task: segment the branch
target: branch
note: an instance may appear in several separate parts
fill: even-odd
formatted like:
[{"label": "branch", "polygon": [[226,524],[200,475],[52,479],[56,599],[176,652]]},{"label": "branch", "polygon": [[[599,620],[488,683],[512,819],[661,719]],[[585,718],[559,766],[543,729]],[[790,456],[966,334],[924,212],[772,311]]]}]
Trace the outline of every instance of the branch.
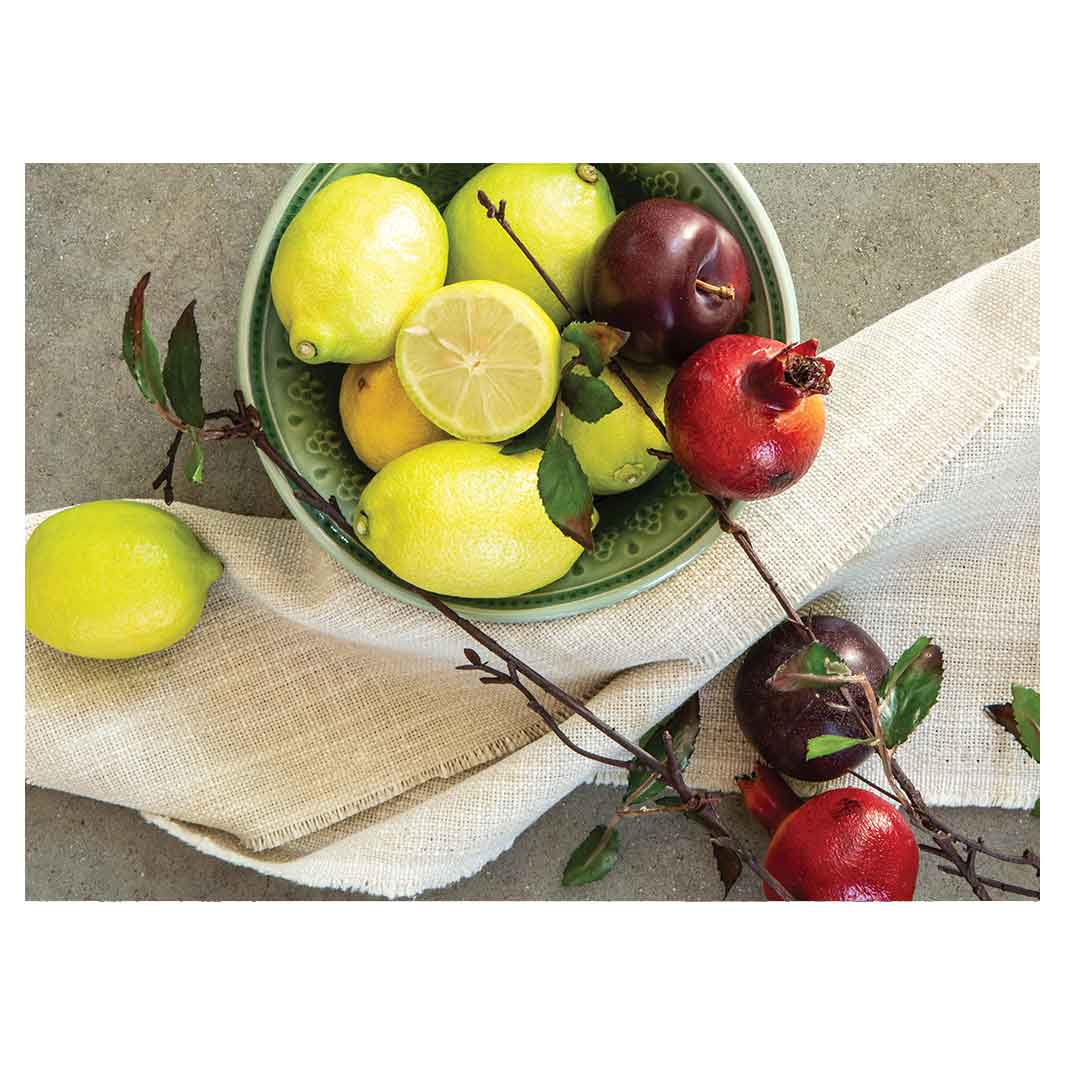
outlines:
[{"label": "branch", "polygon": [[177,454],[185,431],[183,426],[177,430],[174,438],[168,449],[166,463],[160,473],[152,483],[152,488],[157,490],[162,485],[164,493],[164,501],[168,507],[174,500],[173,479]]},{"label": "branch", "polygon": [[[632,761],[612,758],[592,752],[577,745],[566,735],[544,705],[520,679],[512,666],[508,673],[498,669],[480,660],[474,661],[469,657],[476,654],[470,649],[466,649],[467,663],[454,668],[458,670],[479,670],[501,683],[510,684],[524,695],[528,705],[568,748],[588,759],[613,767],[628,770]],[[484,683],[486,678],[481,678]]]},{"label": "branch", "polygon": [[545,283],[573,320],[577,318],[577,313],[551,277],[512,228],[505,217],[506,201],[501,199],[496,206],[482,189],[477,192],[477,200],[486,210],[488,218],[496,221],[518,247],[529,262],[536,270]]},{"label": "branch", "polygon": [[[987,887],[1029,898],[1039,899],[1041,893],[1037,890],[985,877],[979,877],[980,883]],[[962,876],[957,869],[948,865],[938,865],[937,869],[952,876]],[[940,852],[936,847],[921,845],[920,850],[938,856]]]}]

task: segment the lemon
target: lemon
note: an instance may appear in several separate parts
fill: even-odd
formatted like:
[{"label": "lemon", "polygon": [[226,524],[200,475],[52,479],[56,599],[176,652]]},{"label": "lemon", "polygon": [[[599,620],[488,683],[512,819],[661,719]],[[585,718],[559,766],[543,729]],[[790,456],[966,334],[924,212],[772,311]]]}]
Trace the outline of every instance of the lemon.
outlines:
[{"label": "lemon", "polygon": [[[666,462],[647,454],[648,447],[668,451],[668,444],[627,389],[608,367],[602,376],[622,405],[594,423],[584,422],[565,409],[561,432],[573,447],[579,462],[588,477],[593,494],[615,494],[639,487],[662,469]],[[626,363],[626,372],[660,418],[664,419],[664,403],[666,390],[674,370],[668,366],[639,367]],[[572,372],[588,373],[582,366]]]},{"label": "lemon", "polygon": [[447,230],[440,214],[421,188],[397,179],[374,174],[357,174],[337,180],[315,193],[290,223],[280,241],[271,276],[271,292],[279,318],[288,331],[291,350],[301,360],[312,363],[333,362],[358,363],[375,362],[391,356],[400,323],[423,297],[444,283],[448,250]]},{"label": "lemon", "polygon": [[33,635],[54,648],[79,656],[102,659],[127,659],[169,647],[181,639],[198,623],[209,587],[222,573],[222,563],[207,551],[180,520],[154,506],[128,501],[99,501],[75,506],[52,515],[35,529],[26,544],[26,626]]},{"label": "lemon", "polygon": [[542,506],[537,485],[537,468],[542,453],[537,449],[516,455],[502,455],[496,446],[454,440],[432,443],[401,456],[376,475],[364,489],[354,516],[354,527],[362,543],[395,574],[414,585],[439,594],[466,597],[505,597],[519,595],[548,584],[565,574],[583,551],[552,524]]},{"label": "lemon", "polygon": [[509,439],[533,425],[551,406],[559,385],[561,338],[552,321],[531,298],[515,289],[493,281],[470,281],[443,287],[423,301],[403,325],[396,346],[396,366],[403,386],[413,403],[431,422],[452,436],[471,441],[494,442]]},{"label": "lemon", "polygon": [[530,295],[561,328],[570,317],[525,256],[496,222],[487,218],[485,209],[477,200],[477,192],[482,189],[495,204],[506,200],[505,218],[577,311],[583,305],[583,277],[586,261],[598,237],[617,216],[610,188],[604,176],[589,164],[536,164],[494,164],[478,172],[454,196],[444,211],[450,241],[449,282],[486,278],[508,284]]},{"label": "lemon", "polygon": [[422,445],[447,438],[448,434],[426,419],[409,399],[400,382],[393,358],[376,363],[348,367],[343,376],[339,398],[339,411],[344,431],[356,454],[363,463],[375,472],[397,457]]}]

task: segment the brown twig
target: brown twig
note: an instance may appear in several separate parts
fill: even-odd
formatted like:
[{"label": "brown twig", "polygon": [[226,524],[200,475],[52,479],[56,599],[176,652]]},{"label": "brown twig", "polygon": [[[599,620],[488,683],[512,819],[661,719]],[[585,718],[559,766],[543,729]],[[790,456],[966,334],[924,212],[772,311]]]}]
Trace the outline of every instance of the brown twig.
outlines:
[{"label": "brown twig", "polygon": [[[979,876],[980,883],[987,887],[1029,898],[1039,899],[1041,894],[1038,890],[986,877]],[[933,856],[942,857],[941,852],[938,847],[921,844],[918,849]],[[959,877],[963,875],[955,867],[948,865],[937,865],[937,869],[953,876]]]},{"label": "brown twig", "polygon": [[506,201],[502,199],[495,205],[483,190],[478,190],[477,195],[478,202],[485,208],[488,218],[496,221],[518,247],[573,320],[577,317],[577,312],[553,280],[510,225],[505,216]]},{"label": "brown twig", "polygon": [[174,500],[173,479],[177,454],[185,432],[185,426],[177,429],[171,444],[168,449],[166,463],[160,473],[152,483],[152,489],[163,488],[165,504],[169,506]]}]

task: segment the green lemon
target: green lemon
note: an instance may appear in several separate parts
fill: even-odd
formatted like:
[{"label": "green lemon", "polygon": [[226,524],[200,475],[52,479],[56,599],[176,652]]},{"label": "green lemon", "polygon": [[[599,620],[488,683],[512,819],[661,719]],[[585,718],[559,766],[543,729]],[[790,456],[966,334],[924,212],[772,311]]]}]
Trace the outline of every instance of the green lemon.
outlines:
[{"label": "green lemon", "polygon": [[271,293],[279,318],[288,331],[291,351],[305,362],[368,363],[391,357],[399,327],[418,301],[443,284],[447,269],[448,243],[446,227],[439,212],[422,190],[406,181],[374,174],[358,174],[336,180],[313,195],[292,221],[280,240],[271,275]]},{"label": "green lemon", "polygon": [[488,279],[507,284],[528,294],[548,313],[560,328],[570,317],[531,264],[496,221],[487,218],[485,209],[477,200],[478,191],[484,191],[495,204],[506,200],[505,218],[577,311],[583,306],[583,277],[586,260],[600,234],[613,222],[617,213],[606,178],[589,164],[506,164],[492,164],[472,177],[454,196],[444,211],[450,243],[449,281]]},{"label": "green lemon", "polygon": [[448,434],[466,440],[497,442],[518,435],[533,425],[549,408],[559,388],[561,338],[552,321],[530,297],[511,287],[493,281],[471,281],[445,286],[424,300],[402,326],[396,346],[396,369],[406,394],[426,418]]},{"label": "green lemon", "polygon": [[146,504],[123,501],[99,501],[75,506],[52,515],[36,528],[26,543],[26,626],[34,636],[53,647],[78,656],[101,659],[126,659],[167,648],[182,638],[198,623],[210,585],[222,574],[222,563],[207,551],[183,523],[165,511]]},{"label": "green lemon", "polygon": [[537,485],[537,468],[542,453],[538,450],[507,456],[489,444],[453,440],[431,443],[396,458],[370,481],[361,496],[352,522],[361,541],[385,565],[405,581],[438,594],[466,597],[512,597],[541,587],[564,575],[582,553],[582,547],[561,533],[544,512]]},{"label": "green lemon", "polygon": [[[565,409],[561,432],[573,447],[579,462],[587,475],[593,494],[615,494],[639,487],[661,470],[666,462],[648,454],[648,447],[668,451],[668,444],[627,389],[608,367],[602,376],[622,405],[594,423],[584,422]],[[664,419],[665,392],[674,372],[674,368],[666,366],[645,367],[625,363],[626,372],[660,418]],[[582,366],[573,372],[588,373]]]}]

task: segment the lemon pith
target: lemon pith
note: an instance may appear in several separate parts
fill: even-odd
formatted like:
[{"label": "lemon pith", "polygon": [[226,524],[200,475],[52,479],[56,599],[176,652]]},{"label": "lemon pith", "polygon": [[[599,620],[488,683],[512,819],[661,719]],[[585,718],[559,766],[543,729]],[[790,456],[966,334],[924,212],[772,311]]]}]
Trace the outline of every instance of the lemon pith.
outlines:
[{"label": "lemon pith", "polygon": [[558,389],[561,339],[552,321],[530,297],[508,286],[492,281],[469,281],[446,286],[422,301],[401,327],[396,347],[396,368],[407,395],[426,418],[453,437],[480,442],[499,442],[522,433],[549,409]]}]

